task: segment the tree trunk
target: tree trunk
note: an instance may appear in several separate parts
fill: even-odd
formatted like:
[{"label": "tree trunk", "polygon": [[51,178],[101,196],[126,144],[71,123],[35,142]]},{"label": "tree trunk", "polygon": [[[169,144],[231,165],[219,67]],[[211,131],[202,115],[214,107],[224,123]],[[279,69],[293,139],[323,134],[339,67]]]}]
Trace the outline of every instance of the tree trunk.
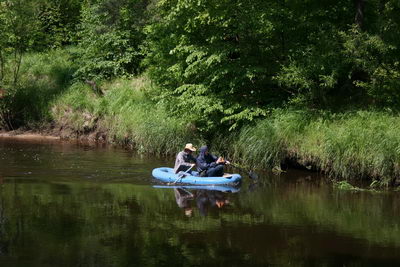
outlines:
[{"label": "tree trunk", "polygon": [[1,49],[0,47],[0,85],[4,78],[4,61],[5,59],[3,57],[3,51]]},{"label": "tree trunk", "polygon": [[364,20],[364,14],[365,0],[354,0],[355,4],[356,11],[355,20],[355,24],[360,28],[358,29],[362,29]]},{"label": "tree trunk", "polygon": [[16,85],[18,81],[18,78],[21,64],[22,60],[22,50],[16,49],[15,51],[14,58],[15,62],[14,71],[14,85]]}]

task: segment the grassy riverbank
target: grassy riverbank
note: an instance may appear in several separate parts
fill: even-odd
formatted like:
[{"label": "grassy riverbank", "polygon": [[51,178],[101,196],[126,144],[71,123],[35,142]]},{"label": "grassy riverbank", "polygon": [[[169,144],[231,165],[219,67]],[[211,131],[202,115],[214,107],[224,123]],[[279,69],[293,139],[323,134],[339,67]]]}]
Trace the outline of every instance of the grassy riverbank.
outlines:
[{"label": "grassy riverbank", "polygon": [[347,179],[373,179],[378,180],[380,184],[386,185],[395,182],[395,178],[400,175],[400,117],[389,112],[361,111],[336,114],[325,112],[316,112],[293,110],[277,110],[269,117],[261,121],[255,126],[248,126],[241,130],[234,142],[231,153],[237,158],[242,158],[245,164],[258,167],[271,167],[278,166],[290,160],[310,169],[320,170],[334,177],[339,177]]},{"label": "grassy riverbank", "polygon": [[152,101],[148,94],[151,89],[150,82],[144,78],[122,79],[100,85],[104,93],[100,96],[94,93],[90,87],[82,83],[76,83],[53,103],[52,114],[56,124],[69,129],[78,135],[95,133],[95,138],[104,138],[111,142],[122,143],[140,151],[161,154],[173,154],[180,150],[183,144],[190,142],[201,143],[201,137],[191,128],[187,126],[191,124],[183,119],[170,116],[163,106]]},{"label": "grassy riverbank", "polygon": [[[200,145],[205,143],[206,133],[197,131],[194,122],[182,115],[171,115],[165,103],[153,100],[157,90],[146,76],[131,78],[121,78],[106,82],[98,82],[96,90],[84,82],[74,79],[73,74],[77,67],[73,64],[74,49],[53,51],[46,54],[32,54],[24,57],[21,72],[21,83],[2,100],[2,120],[3,128],[10,125],[15,128],[23,127],[27,129],[53,128],[53,133],[72,138],[83,136],[94,139],[123,144],[144,152],[173,155],[180,150],[183,144],[190,142]],[[208,141],[214,145],[213,149],[226,154],[245,165],[258,168],[268,168],[279,167],[289,162],[301,165],[309,169],[320,170],[334,177],[349,179],[373,179],[384,185],[393,184],[400,173],[400,117],[388,111],[356,111],[341,113],[333,113],[325,111],[290,109],[275,109],[255,124],[245,126]]]},{"label": "grassy riverbank", "polygon": [[163,154],[172,154],[181,149],[182,144],[189,142],[202,143],[202,139],[190,125],[190,122],[184,119],[170,116],[163,105],[155,102],[151,99],[152,86],[149,80],[144,77],[134,78],[123,78],[107,82],[99,82],[97,91],[87,84],[74,78],[73,74],[77,67],[74,63],[75,48],[65,50],[56,50],[49,53],[28,54],[24,56],[21,67],[21,78],[18,85],[11,90],[7,90],[7,95],[1,100],[1,128],[8,130],[24,129],[29,130],[43,130],[48,133],[50,129],[53,134],[68,138],[76,138],[83,137],[94,140],[102,139],[111,142],[120,143],[144,152]]}]

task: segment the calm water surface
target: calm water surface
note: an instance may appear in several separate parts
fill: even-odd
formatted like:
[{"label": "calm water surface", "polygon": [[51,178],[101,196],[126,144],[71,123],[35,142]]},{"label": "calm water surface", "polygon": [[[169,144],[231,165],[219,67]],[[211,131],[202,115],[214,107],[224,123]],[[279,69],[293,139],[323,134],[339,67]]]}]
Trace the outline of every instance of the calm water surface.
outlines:
[{"label": "calm water surface", "polygon": [[151,171],[155,166],[172,166],[173,160],[143,156],[118,148],[57,142],[19,141],[0,138],[0,266],[271,266],[400,266],[400,198],[398,192],[375,193],[363,192],[344,192],[335,190],[316,176],[307,172],[291,171],[279,177],[268,175],[261,176],[258,181],[250,181],[246,178],[240,188],[221,188],[217,190],[178,188],[162,188],[151,176]]}]

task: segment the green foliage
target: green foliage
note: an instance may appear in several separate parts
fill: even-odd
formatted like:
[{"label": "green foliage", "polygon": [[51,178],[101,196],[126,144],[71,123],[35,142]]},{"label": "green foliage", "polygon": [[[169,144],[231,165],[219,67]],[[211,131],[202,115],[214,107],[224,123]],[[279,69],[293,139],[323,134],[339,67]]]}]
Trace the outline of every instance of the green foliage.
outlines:
[{"label": "green foliage", "polygon": [[79,46],[77,57],[80,67],[77,72],[76,76],[83,79],[108,79],[112,77],[116,77],[136,74],[140,71],[139,67],[142,56],[140,46],[144,39],[144,35],[142,31],[142,25],[145,14],[145,9],[147,4],[146,0],[104,0],[94,4],[85,4],[82,11],[82,17]]},{"label": "green foliage", "polygon": [[352,29],[349,33],[341,33],[344,40],[344,54],[353,68],[353,73],[360,74],[353,82],[356,87],[366,92],[368,96],[376,105],[396,107],[400,104],[400,59],[397,55],[397,47],[387,43],[378,35],[372,35]]},{"label": "green foliage", "polygon": [[59,48],[66,45],[69,45],[77,41],[77,27],[80,22],[80,14],[82,3],[82,1],[76,0],[41,0],[39,7],[39,11],[38,18],[40,26],[35,42],[35,50],[44,50],[50,48]]},{"label": "green foliage", "polygon": [[196,123],[200,130],[207,131],[214,130],[222,126],[234,128],[246,121],[251,121],[255,118],[265,114],[263,107],[273,102],[276,97],[272,83],[270,74],[277,70],[277,65],[272,63],[276,49],[267,45],[275,37],[275,33],[265,13],[271,3],[263,1],[215,1],[204,0],[195,2],[189,1],[160,1],[155,20],[147,29],[148,37],[148,56],[146,60],[152,79],[165,89],[163,97],[177,98],[172,110],[178,113],[184,113]]},{"label": "green foliage", "polygon": [[50,120],[50,112],[51,102],[62,92],[68,87],[75,71],[74,65],[70,60],[68,51],[55,50],[49,53],[43,54],[27,54],[22,58],[21,71],[21,77],[17,86],[7,88],[6,97],[0,99],[0,127],[10,130],[23,126],[32,126]]},{"label": "green foliage", "polygon": [[399,52],[400,36],[397,30],[400,24],[395,12],[399,10],[398,2],[389,1],[385,4],[379,1],[369,1],[363,11],[364,21],[352,24],[356,10],[352,2],[344,1],[292,1],[288,2],[264,1],[216,1],[204,0],[198,1],[176,0],[172,1],[160,1],[154,12],[153,22],[146,28],[148,33],[146,63],[149,69],[150,77],[162,87],[162,98],[173,103],[170,110],[174,113],[184,113],[195,122],[199,129],[206,132],[227,129],[231,130],[248,123],[259,117],[265,117],[271,107],[282,106],[282,103],[309,108],[339,110],[350,107],[390,107],[397,108],[399,99]]},{"label": "green foliage", "polygon": [[35,18],[38,11],[37,5],[37,1],[30,1],[28,2],[20,0],[8,0],[6,1],[0,1],[0,86],[10,86],[10,84],[16,85],[18,82],[22,57],[23,53],[32,48],[35,35],[37,32],[38,26],[38,22]]},{"label": "green foliage", "polygon": [[[349,106],[371,107],[398,107],[399,91],[398,77],[400,69],[398,51],[399,35],[393,33],[393,29],[399,27],[399,19],[394,19],[393,10],[399,7],[397,3],[389,2],[383,6],[376,1],[369,1],[366,25],[362,31],[357,25],[349,27],[340,23],[329,23],[328,30],[324,30],[321,34],[311,35],[295,50],[290,55],[290,60],[282,66],[281,70],[275,78],[281,86],[285,86],[292,92],[291,103],[311,107],[334,109],[339,110]],[[322,31],[317,26],[316,31]],[[378,20],[376,16],[382,16]]]}]

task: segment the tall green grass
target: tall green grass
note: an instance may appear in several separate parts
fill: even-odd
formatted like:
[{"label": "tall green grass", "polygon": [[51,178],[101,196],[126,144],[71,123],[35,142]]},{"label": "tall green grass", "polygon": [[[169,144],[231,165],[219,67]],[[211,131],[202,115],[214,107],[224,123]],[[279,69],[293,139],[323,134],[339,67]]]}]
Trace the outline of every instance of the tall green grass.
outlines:
[{"label": "tall green grass", "polygon": [[192,129],[188,126],[189,122],[181,118],[171,117],[162,105],[154,103],[147,94],[151,88],[150,82],[145,78],[122,79],[101,84],[100,86],[104,92],[104,96],[99,96],[94,93],[91,88],[82,83],[76,83],[53,104],[53,115],[55,120],[58,124],[69,125],[76,131],[80,133],[95,131],[106,133],[109,139],[115,142],[127,144],[140,151],[161,154],[172,154],[182,149],[183,144],[191,142],[199,144],[202,143],[201,137]]},{"label": "tall green grass", "polygon": [[22,60],[19,78],[17,83],[6,82],[4,86],[7,92],[7,96],[1,100],[1,106],[0,111],[2,115],[6,117],[6,121],[1,121],[0,126],[9,129],[18,128],[22,126],[29,126],[36,125],[51,119],[50,112],[50,106],[52,101],[59,95],[68,88],[72,80],[73,73],[75,72],[75,67],[70,58],[69,50],[53,50],[46,53],[25,54]]},{"label": "tall green grass", "polygon": [[235,158],[239,158],[246,164],[261,168],[278,166],[287,159],[293,160],[306,167],[312,167],[323,171],[331,176],[349,179],[355,178],[360,179],[371,178],[379,180],[383,184],[387,184],[393,181],[400,173],[400,117],[386,112],[362,111],[340,114],[286,110],[277,110],[269,117],[261,121],[257,125],[245,127],[241,130],[231,150]]}]

